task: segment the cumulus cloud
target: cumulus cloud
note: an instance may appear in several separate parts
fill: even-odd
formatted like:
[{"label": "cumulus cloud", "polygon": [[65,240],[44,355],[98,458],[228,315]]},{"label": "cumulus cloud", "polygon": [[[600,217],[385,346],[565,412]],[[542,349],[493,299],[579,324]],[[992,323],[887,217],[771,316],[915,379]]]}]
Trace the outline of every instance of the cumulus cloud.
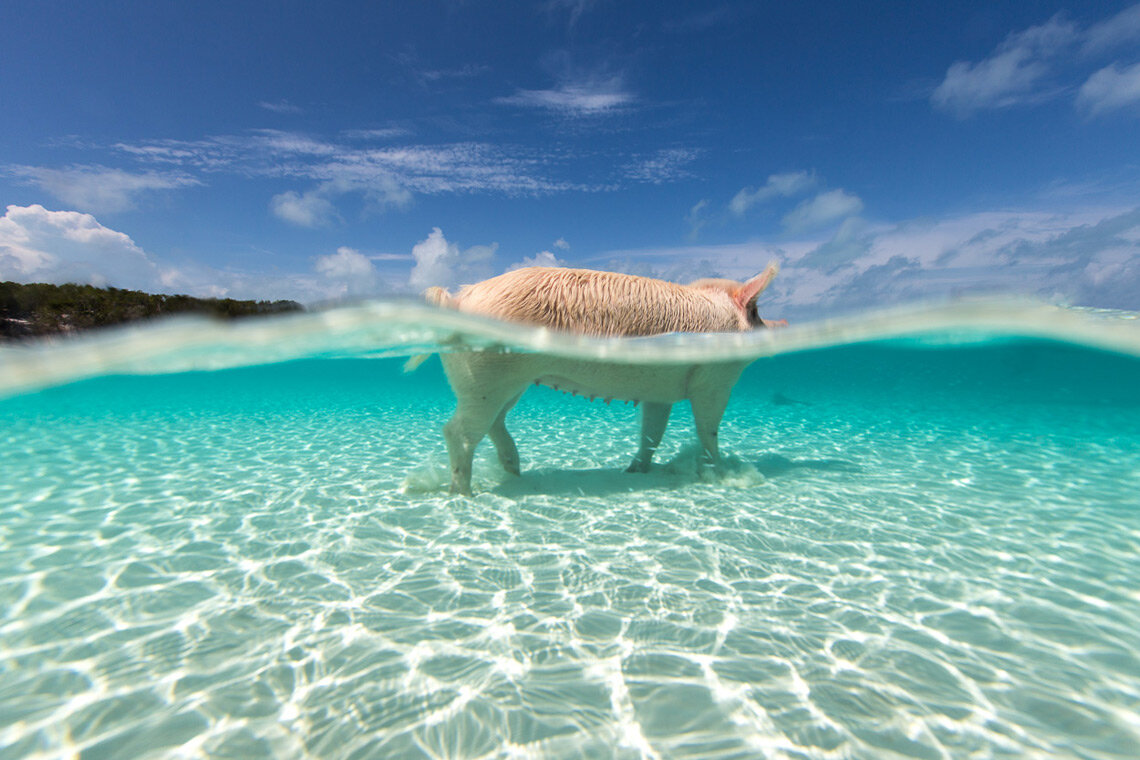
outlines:
[{"label": "cumulus cloud", "polygon": [[1123,69],[1113,64],[1094,73],[1080,88],[1077,98],[1078,105],[1092,116],[1096,116],[1106,112],[1140,104],[1140,62]]},{"label": "cumulus cloud", "polygon": [[440,228],[435,227],[425,240],[419,242],[413,247],[412,256],[415,262],[409,278],[409,285],[417,291],[432,286],[450,288],[484,279],[491,274],[491,265],[498,244],[486,246],[474,246],[462,251],[457,244],[447,241]]},{"label": "cumulus cloud", "polygon": [[821,193],[802,202],[783,217],[783,223],[788,232],[801,232],[821,227],[841,219],[860,213],[864,206],[860,198],[841,189]]},{"label": "cumulus cloud", "polygon": [[935,106],[963,117],[981,109],[1006,107],[1041,95],[1037,87],[1049,71],[1049,60],[1073,43],[1077,36],[1076,27],[1058,15],[1043,24],[1009,35],[992,55],[981,61],[974,63],[959,61],[951,65],[943,81],[932,93],[931,100]]},{"label": "cumulus cloud", "polygon": [[10,205],[0,220],[0,280],[59,283],[71,282],[101,286],[110,284],[127,288],[152,289],[162,282],[163,273],[153,260],[125,234],[105,227],[89,214],[73,211],[51,211],[40,205],[22,206]]},{"label": "cumulus cloud", "polygon": [[541,251],[533,256],[524,258],[523,260],[508,267],[506,271],[511,271],[528,267],[562,267],[566,266],[566,262],[558,258],[555,254],[550,251]]},{"label": "cumulus cloud", "polygon": [[553,247],[564,251],[570,249],[570,244],[563,238],[559,238],[553,242]]},{"label": "cumulus cloud", "polygon": [[744,215],[752,207],[780,197],[793,197],[801,194],[809,190],[816,185],[816,178],[813,172],[793,172],[787,173],[770,175],[764,185],[758,188],[745,187],[740,190],[734,197],[729,205],[730,211],[739,216]]},{"label": "cumulus cloud", "polygon": [[[127,234],[102,225],[92,215],[75,211],[51,211],[39,205],[23,206],[11,205],[0,219],[0,279],[19,282],[78,283],[171,294],[178,293],[204,297],[251,299],[291,299],[307,303],[370,295],[381,290],[399,290],[406,284],[382,278],[369,257],[344,246],[335,253],[317,258],[313,272],[246,272],[230,269],[219,269],[203,264],[180,264],[175,266],[141,249]],[[383,255],[374,258],[411,259],[407,256]]]},{"label": "cumulus cloud", "polygon": [[137,173],[95,165],[56,169],[32,166],[12,166],[7,169],[12,174],[26,178],[61,201],[82,211],[93,213],[114,213],[134,209],[141,195],[154,191],[169,190],[202,184],[199,180],[179,172],[159,172],[153,171]]},{"label": "cumulus cloud", "polygon": [[373,294],[377,290],[378,276],[372,261],[357,250],[342,245],[334,254],[317,257],[314,267],[315,271],[336,288],[338,297],[356,297]]}]

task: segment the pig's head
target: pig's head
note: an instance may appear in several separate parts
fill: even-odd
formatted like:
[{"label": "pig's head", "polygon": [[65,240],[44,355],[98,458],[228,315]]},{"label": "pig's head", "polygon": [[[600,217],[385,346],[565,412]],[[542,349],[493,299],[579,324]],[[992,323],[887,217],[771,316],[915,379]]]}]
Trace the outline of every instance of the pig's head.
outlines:
[{"label": "pig's head", "polygon": [[744,283],[731,280],[714,278],[697,280],[688,286],[692,288],[722,291],[727,295],[738,315],[738,320],[741,330],[786,326],[786,320],[767,320],[760,317],[757,304],[758,297],[767,288],[779,270],[777,262],[771,262],[762,273]]}]

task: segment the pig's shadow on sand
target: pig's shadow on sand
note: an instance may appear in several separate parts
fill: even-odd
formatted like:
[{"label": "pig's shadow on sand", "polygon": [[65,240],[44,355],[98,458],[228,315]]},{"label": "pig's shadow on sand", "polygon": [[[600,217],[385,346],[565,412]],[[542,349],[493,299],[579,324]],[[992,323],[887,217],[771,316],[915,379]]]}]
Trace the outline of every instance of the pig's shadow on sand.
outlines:
[{"label": "pig's shadow on sand", "polygon": [[[657,464],[649,474],[630,474],[618,468],[563,469],[547,468],[525,468],[521,477],[508,479],[488,490],[501,496],[512,497],[541,494],[554,495],[605,496],[616,493],[629,493],[671,490],[698,482],[696,475],[687,468]],[[842,459],[794,459],[770,452],[746,463],[766,479],[781,478],[798,471],[828,473],[857,473],[863,470],[858,464]]]}]

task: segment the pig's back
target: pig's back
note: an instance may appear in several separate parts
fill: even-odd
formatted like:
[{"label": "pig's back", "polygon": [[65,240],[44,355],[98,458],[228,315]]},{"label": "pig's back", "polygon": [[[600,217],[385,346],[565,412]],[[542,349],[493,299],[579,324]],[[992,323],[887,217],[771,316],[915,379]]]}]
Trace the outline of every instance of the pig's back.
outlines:
[{"label": "pig's back", "polygon": [[727,294],[719,291],[697,290],[665,281],[617,273],[578,269],[533,267],[516,270],[464,288],[456,299],[456,306],[462,311],[490,316],[505,320],[595,336],[637,336],[676,332],[719,332],[741,330],[736,310]]}]

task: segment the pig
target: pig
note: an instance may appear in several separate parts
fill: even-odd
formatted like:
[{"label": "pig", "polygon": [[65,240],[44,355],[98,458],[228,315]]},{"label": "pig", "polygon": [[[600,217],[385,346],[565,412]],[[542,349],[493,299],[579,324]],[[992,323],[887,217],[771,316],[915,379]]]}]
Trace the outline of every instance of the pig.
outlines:
[{"label": "pig", "polygon": [[[470,495],[473,452],[484,436],[490,437],[504,470],[517,476],[521,473],[518,449],[504,422],[507,414],[530,385],[543,385],[589,398],[618,399],[643,405],[639,446],[627,472],[646,473],[664,433],[674,402],[690,400],[699,443],[698,471],[717,464],[719,457],[717,431],[731,392],[749,360],[679,364],[631,364],[608,360],[586,360],[532,353],[460,352],[441,354],[444,371],[457,400],[457,410],[443,428],[450,462],[450,492]],[[463,288],[454,296],[441,288],[428,288],[424,295],[429,303],[467,313],[597,337],[646,336],[674,332],[732,332],[772,326],[786,322],[767,322],[758,315],[757,299],[779,271],[774,262],[760,274],[744,283],[723,279],[701,279],[687,285],[632,275],[580,269],[541,267],[522,268]]]}]

